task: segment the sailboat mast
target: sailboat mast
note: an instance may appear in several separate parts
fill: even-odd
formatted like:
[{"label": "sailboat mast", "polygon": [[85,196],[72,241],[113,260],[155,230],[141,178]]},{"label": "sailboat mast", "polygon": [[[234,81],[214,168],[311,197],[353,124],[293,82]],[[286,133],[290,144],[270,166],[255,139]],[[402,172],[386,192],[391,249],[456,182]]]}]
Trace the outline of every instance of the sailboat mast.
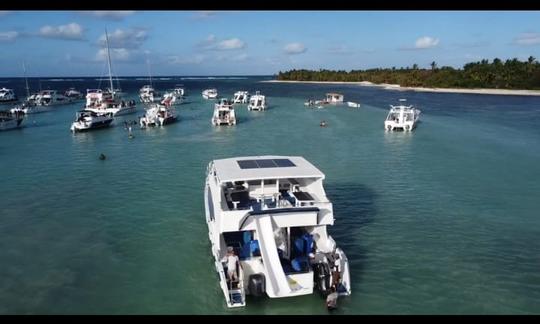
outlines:
[{"label": "sailboat mast", "polygon": [[25,63],[23,60],[23,69],[25,81],[26,87],[27,97],[31,96],[30,95],[29,87],[27,78],[26,73]]},{"label": "sailboat mast", "polygon": [[112,96],[114,97],[114,89],[112,77],[111,61],[110,54],[109,44],[107,30],[105,29],[106,42],[107,50],[108,63],[109,77],[110,84]]},{"label": "sailboat mast", "polygon": [[150,69],[150,65],[148,57],[147,60],[147,64],[149,76],[150,82],[150,86],[153,87],[152,80],[151,72]]}]

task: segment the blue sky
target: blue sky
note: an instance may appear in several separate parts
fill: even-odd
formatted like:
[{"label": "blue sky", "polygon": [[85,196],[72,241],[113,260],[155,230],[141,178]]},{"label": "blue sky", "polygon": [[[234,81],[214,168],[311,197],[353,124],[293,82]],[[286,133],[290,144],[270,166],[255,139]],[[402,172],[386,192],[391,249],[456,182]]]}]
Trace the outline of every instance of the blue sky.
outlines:
[{"label": "blue sky", "polygon": [[511,11],[308,11],[58,11],[0,11],[0,50],[2,54],[0,77],[22,76],[22,61],[26,62],[28,76],[100,76],[106,74],[103,38],[105,28],[109,31],[114,73],[123,76],[148,76],[148,60],[152,75],[252,75],[271,74],[294,68],[357,69],[410,66],[415,63],[422,67],[428,67],[431,62],[458,67],[468,62],[498,57],[504,59],[516,57],[523,60],[531,55],[540,59],[540,12]]}]

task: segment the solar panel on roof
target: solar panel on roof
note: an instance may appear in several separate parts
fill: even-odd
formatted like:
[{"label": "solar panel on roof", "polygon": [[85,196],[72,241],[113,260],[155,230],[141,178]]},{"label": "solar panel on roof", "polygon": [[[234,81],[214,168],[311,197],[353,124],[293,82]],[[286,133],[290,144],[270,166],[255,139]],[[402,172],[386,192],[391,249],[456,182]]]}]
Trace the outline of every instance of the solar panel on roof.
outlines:
[{"label": "solar panel on roof", "polygon": [[261,160],[256,160],[257,165],[258,163],[259,168],[273,168],[278,167],[273,161],[272,159],[263,159]]},{"label": "solar panel on roof", "polygon": [[238,164],[241,169],[248,169],[259,168],[255,160],[240,160],[236,162],[238,163]]},{"label": "solar panel on roof", "polygon": [[291,160],[287,159],[275,159],[273,160],[279,168],[280,167],[291,167],[296,166]]},{"label": "solar panel on roof", "polygon": [[237,163],[241,169],[250,169],[259,168],[292,167],[297,166],[293,162],[288,159],[262,159],[258,160],[238,160]]}]

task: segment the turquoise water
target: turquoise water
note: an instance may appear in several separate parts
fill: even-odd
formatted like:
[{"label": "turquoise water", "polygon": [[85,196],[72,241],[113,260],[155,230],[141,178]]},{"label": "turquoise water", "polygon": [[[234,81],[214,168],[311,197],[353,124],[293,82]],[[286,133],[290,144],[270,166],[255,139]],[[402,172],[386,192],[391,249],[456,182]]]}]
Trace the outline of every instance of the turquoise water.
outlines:
[{"label": "turquoise water", "polygon": [[[187,87],[189,103],[178,107],[180,122],[160,129],[134,130],[135,139],[129,139],[121,117],[113,128],[73,136],[68,129],[80,104],[60,107],[54,112],[29,116],[23,129],[0,133],[1,200],[0,227],[0,314],[327,314],[323,300],[317,294],[289,299],[249,299],[246,309],[227,309],[213,266],[204,215],[203,190],[206,166],[210,160],[224,157],[268,154],[304,156],[326,174],[325,188],[334,204],[336,223],[329,231],[348,255],[351,264],[352,296],[339,299],[339,314],[540,314],[540,182],[540,98],[527,97],[395,92],[370,87],[259,83],[259,78],[235,79],[154,81],[160,90],[182,82]],[[270,106],[266,112],[248,112],[245,105],[237,108],[238,122],[236,127],[213,128],[210,122],[213,104],[202,99],[200,91],[213,86],[230,98],[236,90],[260,90],[267,95]],[[422,110],[421,123],[413,133],[386,133],[382,128],[389,104],[404,96]],[[334,107],[314,110],[303,107],[305,98],[320,98],[328,91],[344,92],[345,100],[361,102],[362,108]],[[97,87],[95,80],[42,83],[59,89]],[[134,97],[145,80],[122,80],[122,87]],[[13,80],[4,83],[22,89],[23,80]],[[124,117],[131,121],[143,113],[141,108],[138,114]],[[320,129],[319,122],[324,119],[330,126]],[[98,159],[100,152],[108,156],[104,162]]]}]

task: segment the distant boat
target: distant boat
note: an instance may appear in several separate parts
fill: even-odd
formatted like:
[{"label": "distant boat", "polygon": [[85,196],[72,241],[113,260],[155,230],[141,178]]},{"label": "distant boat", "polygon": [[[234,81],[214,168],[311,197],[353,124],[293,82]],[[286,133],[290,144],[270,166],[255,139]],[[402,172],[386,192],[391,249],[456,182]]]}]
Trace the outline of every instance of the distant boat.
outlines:
[{"label": "distant boat", "polygon": [[239,91],[234,94],[233,101],[234,104],[244,104],[248,103],[249,97],[249,92],[247,91]]},{"label": "distant boat", "polygon": [[165,93],[161,102],[161,104],[168,105],[178,105],[183,103],[183,100],[185,96],[185,92],[184,88],[178,87],[176,87],[170,91]]},{"label": "distant boat", "polygon": [[342,94],[336,93],[327,93],[325,102],[328,103],[341,103],[344,101],[344,97]]},{"label": "distant boat", "polygon": [[175,109],[167,105],[153,104],[150,108],[146,110],[145,115],[139,119],[139,121],[141,128],[145,128],[149,126],[163,126],[177,121],[178,117]]},{"label": "distant boat", "polygon": [[60,93],[56,90],[41,90],[35,97],[33,101],[36,105],[41,106],[52,106],[68,104],[72,103],[73,101],[72,99],[67,97]]},{"label": "distant boat", "polygon": [[24,119],[22,113],[16,112],[4,111],[0,111],[0,131],[15,129],[21,127],[21,125]]},{"label": "distant boat", "polygon": [[81,99],[85,98],[84,97],[84,95],[79,91],[72,87],[73,88],[69,88],[64,94],[65,97],[69,98],[73,101]]},{"label": "distant boat", "polygon": [[203,99],[217,99],[218,95],[218,93],[217,89],[207,89],[202,92]]},{"label": "distant boat", "polygon": [[415,127],[419,118],[421,111],[415,108],[411,105],[407,106],[403,103],[407,101],[405,99],[400,99],[400,105],[394,106],[390,104],[391,108],[388,114],[384,124],[385,130],[391,131],[393,130],[397,130],[412,131]]},{"label": "distant boat", "polygon": [[144,85],[139,91],[139,95],[141,102],[147,104],[151,103],[158,102],[160,98],[159,93],[150,85]]},{"label": "distant boat", "polygon": [[15,93],[13,89],[9,89],[4,87],[0,89],[0,104],[6,103],[10,103],[18,101],[17,95]]},{"label": "distant boat", "polygon": [[259,91],[257,91],[255,95],[251,96],[248,107],[248,110],[252,110],[261,111],[266,109],[266,103],[265,96],[261,95]]},{"label": "distant boat", "polygon": [[350,102],[351,101],[347,102],[347,105],[350,107],[358,108],[360,107],[360,103]]},{"label": "distant boat", "polygon": [[123,96],[121,90],[115,89],[113,84],[110,51],[107,30],[105,30],[105,36],[107,52],[107,59],[109,75],[110,88],[105,90],[99,89],[87,89],[85,110],[100,115],[109,115],[116,116],[130,114],[136,112],[136,104],[134,100],[122,100]]},{"label": "distant boat", "polygon": [[211,121],[214,126],[227,125],[231,126],[232,125],[236,125],[236,121],[235,112],[233,105],[231,101],[227,99],[221,99],[219,102],[215,104],[214,113]]}]

